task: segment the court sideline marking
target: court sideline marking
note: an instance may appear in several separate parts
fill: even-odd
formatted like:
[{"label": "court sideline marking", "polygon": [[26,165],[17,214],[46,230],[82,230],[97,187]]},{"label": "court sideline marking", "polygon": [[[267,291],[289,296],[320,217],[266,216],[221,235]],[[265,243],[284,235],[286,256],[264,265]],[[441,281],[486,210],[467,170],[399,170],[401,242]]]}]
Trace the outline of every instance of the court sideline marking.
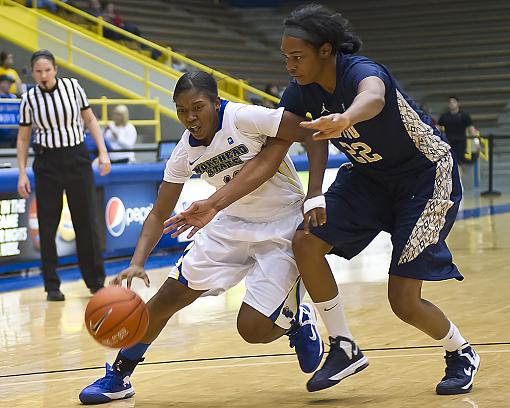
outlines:
[{"label": "court sideline marking", "polygon": [[[163,373],[200,370],[238,368],[258,366],[264,366],[290,364],[297,364],[297,360],[293,359],[293,360],[284,361],[262,362],[238,364],[216,365],[209,366],[191,367],[156,369],[137,371],[137,376],[145,374]],[[0,383],[0,388],[8,386],[9,387],[19,385],[23,385],[43,383],[60,382],[66,381],[83,380],[97,377],[97,375],[91,373],[90,375],[77,377],[71,377],[52,379],[31,380],[11,383]],[[403,354],[370,356],[370,359],[398,358],[417,357],[422,357],[437,356],[437,353],[418,353],[416,354]],[[476,351],[480,354],[510,353],[510,349],[506,349],[502,350],[498,350]],[[105,367],[99,367],[103,369]]]},{"label": "court sideline marking", "polygon": [[[277,357],[294,356],[294,353],[275,353],[273,354],[247,355],[204,358],[192,359],[161,361],[141,363],[138,367],[157,365],[202,362],[216,361],[239,360],[243,359]],[[0,375],[0,378],[6,378],[21,377],[37,375],[54,374],[70,372],[86,371],[91,370],[104,369],[104,366],[94,366],[92,367],[85,367],[69,369],[55,370],[12,374],[4,375]],[[362,350],[365,352],[390,351],[417,350],[435,348],[442,348],[442,345],[426,345],[424,346],[390,347],[384,348],[370,348]],[[510,342],[493,342],[489,343],[471,343],[472,346],[491,346],[510,345]],[[436,355],[436,353],[431,354],[411,354],[416,356],[425,355]],[[386,356],[374,357],[377,358],[390,358],[392,355]],[[395,354],[395,356],[402,356],[406,357],[412,355],[401,355]],[[498,351],[484,351],[484,353],[496,352]],[[510,352],[510,350],[504,350],[500,352]],[[235,365],[228,365],[228,367],[232,367]],[[257,363],[262,365],[267,363]]]}]

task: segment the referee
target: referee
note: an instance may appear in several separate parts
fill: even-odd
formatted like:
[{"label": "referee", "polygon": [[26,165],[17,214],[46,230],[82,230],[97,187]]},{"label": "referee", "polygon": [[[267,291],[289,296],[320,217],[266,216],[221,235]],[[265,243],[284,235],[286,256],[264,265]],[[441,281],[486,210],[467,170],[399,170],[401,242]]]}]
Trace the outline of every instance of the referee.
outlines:
[{"label": "referee", "polygon": [[17,138],[17,154],[19,169],[18,192],[22,198],[28,198],[31,191],[30,183],[26,173],[26,164],[32,126],[35,130],[35,138],[33,146],[35,153],[33,168],[36,184],[36,193],[42,267],[45,289],[48,301],[62,301],[66,299],[60,289],[60,280],[56,271],[58,257],[55,240],[57,228],[59,224],[63,203],[63,194],[65,190],[76,236],[77,251],[80,269],[84,280],[92,294],[103,287],[105,278],[104,267],[101,253],[96,212],[96,196],[91,161],[84,143],[84,125],[88,128],[98,147],[98,170],[102,177],[110,172],[110,161],[98,123],[91,109],[84,91],[75,78],[57,78],[57,68],[53,54],[46,50],[39,50],[31,56],[32,75],[38,85],[22,95],[20,110],[20,125]]}]

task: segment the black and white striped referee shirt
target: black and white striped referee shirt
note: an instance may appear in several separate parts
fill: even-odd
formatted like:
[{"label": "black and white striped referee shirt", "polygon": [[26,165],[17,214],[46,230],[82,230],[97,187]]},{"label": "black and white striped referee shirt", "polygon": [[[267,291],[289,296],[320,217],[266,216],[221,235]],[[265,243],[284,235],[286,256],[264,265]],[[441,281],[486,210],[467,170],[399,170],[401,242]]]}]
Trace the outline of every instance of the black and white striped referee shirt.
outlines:
[{"label": "black and white striped referee shirt", "polygon": [[20,109],[20,126],[33,126],[35,130],[35,143],[39,144],[46,148],[55,148],[76,146],[84,141],[84,125],[81,115],[81,111],[90,107],[86,94],[75,78],[56,78],[57,84],[51,91],[44,91],[38,85],[23,94]]}]

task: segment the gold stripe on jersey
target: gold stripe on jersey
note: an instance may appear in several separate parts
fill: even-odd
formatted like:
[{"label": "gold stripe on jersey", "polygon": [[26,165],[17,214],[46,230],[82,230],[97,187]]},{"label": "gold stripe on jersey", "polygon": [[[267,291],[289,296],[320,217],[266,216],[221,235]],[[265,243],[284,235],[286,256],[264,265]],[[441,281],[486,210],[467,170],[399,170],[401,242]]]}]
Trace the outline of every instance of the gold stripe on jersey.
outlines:
[{"label": "gold stripe on jersey", "polygon": [[297,189],[299,193],[304,194],[304,192],[300,182],[295,180],[292,176],[293,176],[293,173],[288,165],[284,160],[278,169],[278,173],[279,173],[286,177],[291,185]]}]

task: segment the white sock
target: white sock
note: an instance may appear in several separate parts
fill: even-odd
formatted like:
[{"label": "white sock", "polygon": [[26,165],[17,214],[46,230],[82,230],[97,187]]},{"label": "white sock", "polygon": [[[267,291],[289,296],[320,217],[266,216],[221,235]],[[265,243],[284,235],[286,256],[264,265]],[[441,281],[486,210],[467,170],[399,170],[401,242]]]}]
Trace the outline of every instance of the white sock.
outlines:
[{"label": "white sock", "polygon": [[352,335],[348,327],[342,306],[340,300],[340,293],[334,298],[325,302],[314,303],[314,304],[320,315],[327,329],[329,336],[335,338],[340,336],[352,339]]},{"label": "white sock", "polygon": [[452,352],[458,350],[463,346],[469,344],[462,336],[456,326],[450,321],[450,328],[447,334],[443,339],[439,340],[440,344],[448,351]]}]

